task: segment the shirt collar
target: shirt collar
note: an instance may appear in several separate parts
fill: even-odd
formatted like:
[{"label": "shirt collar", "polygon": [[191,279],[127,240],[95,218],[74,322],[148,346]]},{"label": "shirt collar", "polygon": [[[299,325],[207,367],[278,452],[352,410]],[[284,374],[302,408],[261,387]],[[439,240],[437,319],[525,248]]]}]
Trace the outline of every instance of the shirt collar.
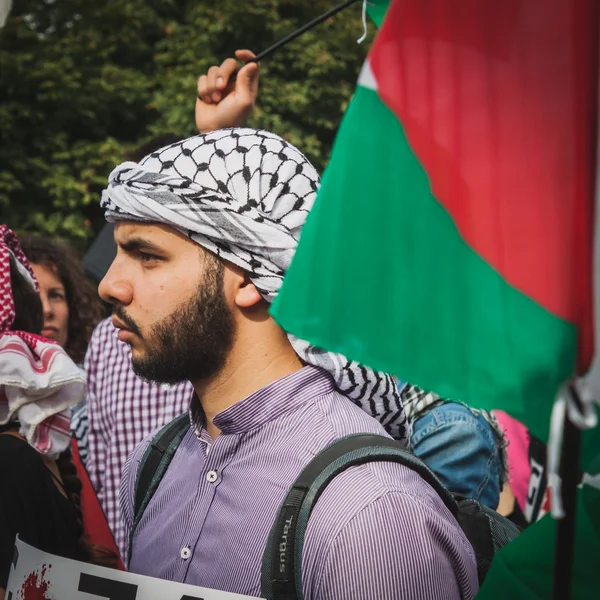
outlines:
[{"label": "shirt collar", "polygon": [[[320,368],[312,366],[306,366],[301,369],[260,389],[228,408],[217,414],[214,419],[214,425],[225,434],[239,434],[255,429],[277,418],[314,398],[333,391],[333,383],[329,374]],[[190,417],[196,434],[200,439],[204,439],[205,416],[198,398],[195,394],[190,405]]]}]

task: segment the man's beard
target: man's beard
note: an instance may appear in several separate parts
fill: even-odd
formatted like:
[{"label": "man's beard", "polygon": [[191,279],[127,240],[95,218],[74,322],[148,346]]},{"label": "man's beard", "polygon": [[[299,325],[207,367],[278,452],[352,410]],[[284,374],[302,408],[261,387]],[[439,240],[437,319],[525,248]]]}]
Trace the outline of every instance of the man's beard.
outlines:
[{"label": "man's beard", "polygon": [[[202,283],[194,296],[184,304],[179,306],[169,317],[153,327],[149,335],[143,337],[146,342],[146,351],[145,356],[132,360],[133,369],[137,376],[152,381],[171,384],[180,382],[210,379],[219,373],[223,368],[234,341],[235,333],[235,325],[232,314],[225,301],[223,290],[223,264],[216,260],[207,262]],[[120,311],[118,307],[115,312],[119,316]]]}]

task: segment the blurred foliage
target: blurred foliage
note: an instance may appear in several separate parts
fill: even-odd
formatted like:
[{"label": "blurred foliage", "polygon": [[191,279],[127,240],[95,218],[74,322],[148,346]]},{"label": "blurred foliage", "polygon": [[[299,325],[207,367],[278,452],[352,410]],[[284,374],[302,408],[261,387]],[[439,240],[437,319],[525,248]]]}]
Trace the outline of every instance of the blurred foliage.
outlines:
[{"label": "blurred foliage", "polygon": [[[151,0],[15,0],[8,22],[0,32],[0,220],[20,232],[33,231],[68,240],[83,249],[104,223],[98,197],[112,168],[124,159],[126,153],[157,135],[170,132],[186,136],[195,134],[193,111],[197,77],[241,47],[258,52],[334,5],[338,0]],[[360,46],[355,42],[362,32],[359,2],[273,54],[263,62],[258,104],[248,125],[272,130],[301,148],[321,171],[326,163],[339,122],[354,89],[375,26],[371,26],[369,40]]]}]

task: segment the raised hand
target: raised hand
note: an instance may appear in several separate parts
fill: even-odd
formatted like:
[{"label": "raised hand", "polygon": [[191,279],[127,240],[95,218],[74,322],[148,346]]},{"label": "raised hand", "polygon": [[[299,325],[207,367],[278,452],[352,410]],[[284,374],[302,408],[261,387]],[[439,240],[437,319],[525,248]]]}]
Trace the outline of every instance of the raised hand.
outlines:
[{"label": "raised hand", "polygon": [[228,58],[219,66],[211,66],[206,75],[202,75],[198,81],[198,97],[196,101],[195,114],[196,125],[200,133],[205,133],[219,129],[243,125],[252,112],[257,97],[260,67],[258,63],[247,63],[256,56],[250,50],[237,50],[234,55],[245,64],[239,71],[234,81],[230,82],[231,75],[238,69],[239,63],[233,58]]}]

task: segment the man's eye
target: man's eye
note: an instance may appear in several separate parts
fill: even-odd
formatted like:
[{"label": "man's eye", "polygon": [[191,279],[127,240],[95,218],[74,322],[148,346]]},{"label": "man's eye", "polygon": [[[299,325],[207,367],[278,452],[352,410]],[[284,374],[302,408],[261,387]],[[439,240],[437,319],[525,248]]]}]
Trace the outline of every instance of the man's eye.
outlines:
[{"label": "man's eye", "polygon": [[155,255],[140,251],[139,254],[140,260],[143,262],[151,262],[159,260],[159,257],[155,256]]}]

